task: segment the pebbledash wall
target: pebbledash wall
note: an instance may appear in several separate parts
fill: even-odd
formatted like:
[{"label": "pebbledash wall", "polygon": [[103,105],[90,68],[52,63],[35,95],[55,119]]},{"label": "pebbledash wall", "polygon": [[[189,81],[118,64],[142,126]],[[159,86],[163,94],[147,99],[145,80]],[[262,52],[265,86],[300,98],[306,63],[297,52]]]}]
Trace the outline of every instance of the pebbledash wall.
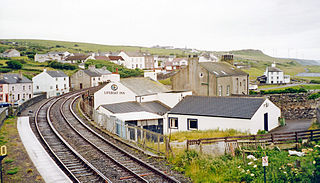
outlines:
[{"label": "pebbledash wall", "polygon": [[312,93],[302,93],[296,94],[279,94],[267,95],[268,98],[281,109],[282,117],[285,117],[285,119],[312,119],[317,117],[317,113],[316,110],[320,103],[320,98],[318,99],[308,99],[308,96]]}]

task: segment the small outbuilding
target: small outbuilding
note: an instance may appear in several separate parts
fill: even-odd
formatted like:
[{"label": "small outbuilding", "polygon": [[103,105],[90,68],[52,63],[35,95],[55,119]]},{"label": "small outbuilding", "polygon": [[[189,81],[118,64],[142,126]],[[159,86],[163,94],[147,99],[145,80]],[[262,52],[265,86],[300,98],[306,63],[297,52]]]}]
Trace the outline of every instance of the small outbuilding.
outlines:
[{"label": "small outbuilding", "polygon": [[217,97],[195,96],[187,96],[167,113],[167,121],[164,125],[164,133],[170,133],[180,131],[200,130],[219,129],[223,130],[230,129],[235,129],[243,132],[256,133],[260,130],[264,130],[268,131],[279,126],[278,120],[281,115],[280,109],[268,99],[260,97]]}]

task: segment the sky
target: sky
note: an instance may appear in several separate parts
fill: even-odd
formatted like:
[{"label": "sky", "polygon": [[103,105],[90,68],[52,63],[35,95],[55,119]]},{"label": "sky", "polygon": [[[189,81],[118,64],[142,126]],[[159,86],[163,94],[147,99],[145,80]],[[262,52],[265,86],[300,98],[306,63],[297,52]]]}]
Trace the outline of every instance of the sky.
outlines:
[{"label": "sky", "polygon": [[225,51],[243,49],[259,49],[269,55],[277,57],[312,59],[320,60],[320,4],[320,0],[206,0],[72,0],[1,0],[0,13],[0,39],[39,39],[69,41],[95,43],[111,45],[151,46],[156,45],[192,48],[211,51]]}]

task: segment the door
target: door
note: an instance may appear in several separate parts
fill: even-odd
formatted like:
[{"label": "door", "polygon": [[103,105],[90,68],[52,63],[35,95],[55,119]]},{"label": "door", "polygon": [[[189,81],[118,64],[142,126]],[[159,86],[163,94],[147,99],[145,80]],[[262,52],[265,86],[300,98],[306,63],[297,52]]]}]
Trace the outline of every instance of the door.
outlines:
[{"label": "door", "polygon": [[265,113],[264,116],[264,130],[267,131],[268,131],[268,113]]},{"label": "door", "polygon": [[7,103],[8,101],[9,103],[9,98],[7,93],[5,97],[7,98],[5,99]]},{"label": "door", "polygon": [[80,89],[84,88],[83,87],[81,82],[80,85]]}]

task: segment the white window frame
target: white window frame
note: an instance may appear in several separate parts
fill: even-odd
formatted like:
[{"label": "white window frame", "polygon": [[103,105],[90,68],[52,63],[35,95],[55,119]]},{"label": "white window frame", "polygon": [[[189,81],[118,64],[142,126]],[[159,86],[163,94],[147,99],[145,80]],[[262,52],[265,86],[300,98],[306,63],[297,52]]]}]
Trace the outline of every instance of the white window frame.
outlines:
[{"label": "white window frame", "polygon": [[172,129],[178,129],[179,123],[179,121],[177,117],[169,117],[168,122],[169,120],[169,128]]},{"label": "white window frame", "polygon": [[[187,121],[187,126],[188,130],[198,130],[199,128],[199,126],[198,119],[196,119],[188,118]],[[190,126],[190,122],[192,121],[196,121],[197,125],[197,128],[191,128]]]}]

